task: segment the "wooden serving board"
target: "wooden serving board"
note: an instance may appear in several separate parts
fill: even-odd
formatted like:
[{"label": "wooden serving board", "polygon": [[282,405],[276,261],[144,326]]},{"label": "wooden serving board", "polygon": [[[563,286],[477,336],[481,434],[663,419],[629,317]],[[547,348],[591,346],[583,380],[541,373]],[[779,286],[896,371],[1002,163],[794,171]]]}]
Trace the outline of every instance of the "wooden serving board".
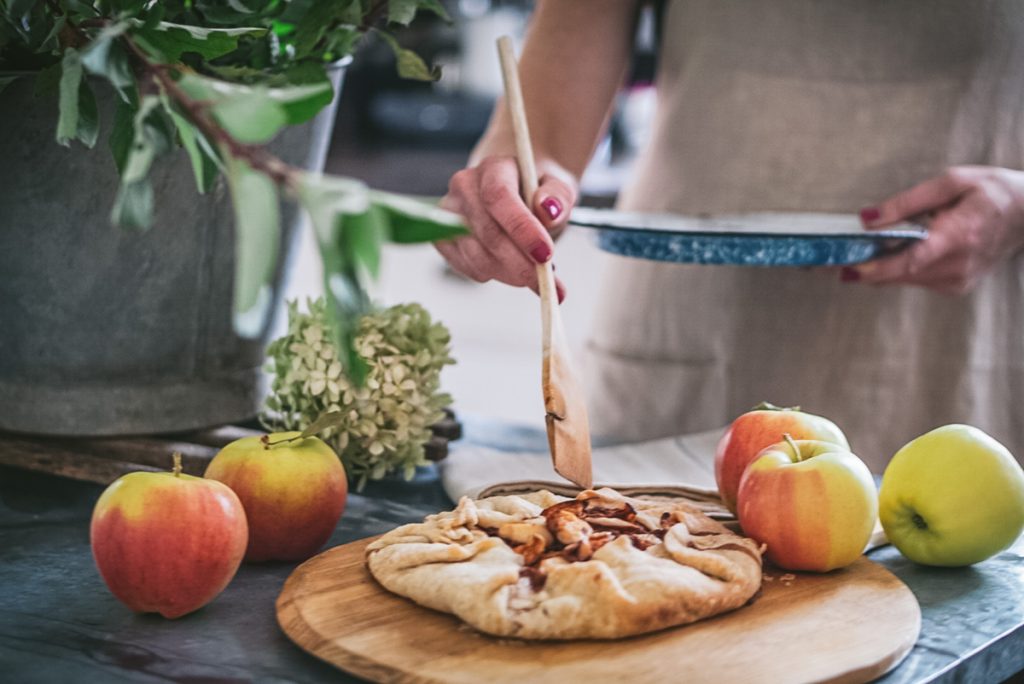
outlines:
[{"label": "wooden serving board", "polygon": [[357,676],[384,682],[552,682],[560,684],[590,681],[662,682],[863,682],[876,678],[899,663],[915,643],[920,627],[920,609],[911,591],[887,570],[863,557],[847,568],[824,575],[808,574],[787,575],[784,571],[767,570],[762,595],[750,606],[712,619],[643,636],[614,641],[536,642],[497,638],[479,633],[452,616],[423,608],[380,587],[365,568],[364,551],[371,538],[330,549],[296,568],[277,600],[277,618],[285,633],[303,649]]}]

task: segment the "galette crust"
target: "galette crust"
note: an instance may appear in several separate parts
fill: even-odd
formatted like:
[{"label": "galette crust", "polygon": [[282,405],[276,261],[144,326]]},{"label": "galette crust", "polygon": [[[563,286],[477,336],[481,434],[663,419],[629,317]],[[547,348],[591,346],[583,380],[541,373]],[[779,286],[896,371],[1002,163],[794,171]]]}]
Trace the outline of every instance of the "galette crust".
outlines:
[{"label": "galette crust", "polygon": [[610,489],[584,490],[573,500],[542,491],[520,496],[501,496],[477,500],[462,498],[455,510],[426,517],[425,522],[402,525],[367,546],[368,569],[382,586],[429,608],[454,614],[477,629],[495,635],[531,639],[619,638],[692,622],[741,607],[755,595],[761,585],[761,550],[753,541],[735,534],[694,507],[679,502],[629,499]]}]

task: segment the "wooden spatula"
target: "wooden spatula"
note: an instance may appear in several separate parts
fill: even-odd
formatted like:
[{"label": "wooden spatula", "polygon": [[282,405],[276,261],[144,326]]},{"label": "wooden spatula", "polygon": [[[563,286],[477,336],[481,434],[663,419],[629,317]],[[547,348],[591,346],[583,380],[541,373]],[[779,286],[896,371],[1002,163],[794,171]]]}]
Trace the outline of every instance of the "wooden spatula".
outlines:
[{"label": "wooden spatula", "polygon": [[[569,352],[559,311],[551,261],[537,266],[541,304],[543,353],[542,382],[548,440],[555,471],[581,487],[590,488],[592,484],[591,449],[588,417],[582,391],[573,374]],[[538,181],[514,52],[510,38],[506,36],[497,41],[504,79],[505,97],[513,127],[517,159],[521,180],[521,192],[527,207],[532,207]]]}]

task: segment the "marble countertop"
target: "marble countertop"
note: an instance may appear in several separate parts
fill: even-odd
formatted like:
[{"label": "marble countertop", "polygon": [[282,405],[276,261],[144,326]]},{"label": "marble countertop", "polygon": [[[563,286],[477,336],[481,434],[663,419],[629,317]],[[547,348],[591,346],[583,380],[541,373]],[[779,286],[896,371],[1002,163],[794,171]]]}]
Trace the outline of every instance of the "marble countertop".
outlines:
[{"label": "marble countertop", "polygon": [[[0,467],[0,679],[27,684],[37,682],[334,682],[355,680],[298,649],[279,631],[274,614],[274,601],[293,564],[244,565],[223,594],[202,610],[173,622],[154,615],[135,615],[118,602],[106,589],[93,564],[88,541],[89,517],[101,487]],[[1024,670],[1024,537],[1009,550],[975,567],[956,569],[927,568],[909,563],[891,546],[872,551],[871,558],[890,569],[909,586],[922,606],[923,621],[920,639],[905,661],[881,680],[888,684],[916,682],[1000,682]],[[426,469],[412,482],[371,483],[363,493],[350,495],[346,512],[329,543],[329,547],[379,533],[451,505],[432,469]],[[543,444],[543,434],[470,420],[466,428],[467,439],[500,447],[520,449]]]}]

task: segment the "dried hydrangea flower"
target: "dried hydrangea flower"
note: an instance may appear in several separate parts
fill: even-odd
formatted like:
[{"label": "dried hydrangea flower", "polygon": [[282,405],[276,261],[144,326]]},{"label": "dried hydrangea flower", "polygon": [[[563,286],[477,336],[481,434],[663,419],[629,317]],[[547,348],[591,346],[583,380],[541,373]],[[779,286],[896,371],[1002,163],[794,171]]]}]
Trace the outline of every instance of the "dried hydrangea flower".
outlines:
[{"label": "dried hydrangea flower", "polygon": [[353,346],[368,368],[364,384],[355,387],[345,373],[328,332],[324,300],[307,301],[308,313],[300,312],[296,302],[288,303],[289,332],[269,345],[267,371],[272,375],[271,388],[261,420],[269,430],[302,430],[326,411],[339,411],[345,416],[342,424],[321,434],[342,458],[348,472],[360,489],[368,479],[379,479],[392,472],[401,472],[407,480],[413,477],[416,467],[427,463],[424,446],[432,434],[430,427],[444,417],[444,408],[451,404],[451,396],[440,391],[440,370],[454,362],[450,355],[450,334],[443,324],[432,321],[428,312],[418,304],[399,305],[367,314],[360,321]]}]

